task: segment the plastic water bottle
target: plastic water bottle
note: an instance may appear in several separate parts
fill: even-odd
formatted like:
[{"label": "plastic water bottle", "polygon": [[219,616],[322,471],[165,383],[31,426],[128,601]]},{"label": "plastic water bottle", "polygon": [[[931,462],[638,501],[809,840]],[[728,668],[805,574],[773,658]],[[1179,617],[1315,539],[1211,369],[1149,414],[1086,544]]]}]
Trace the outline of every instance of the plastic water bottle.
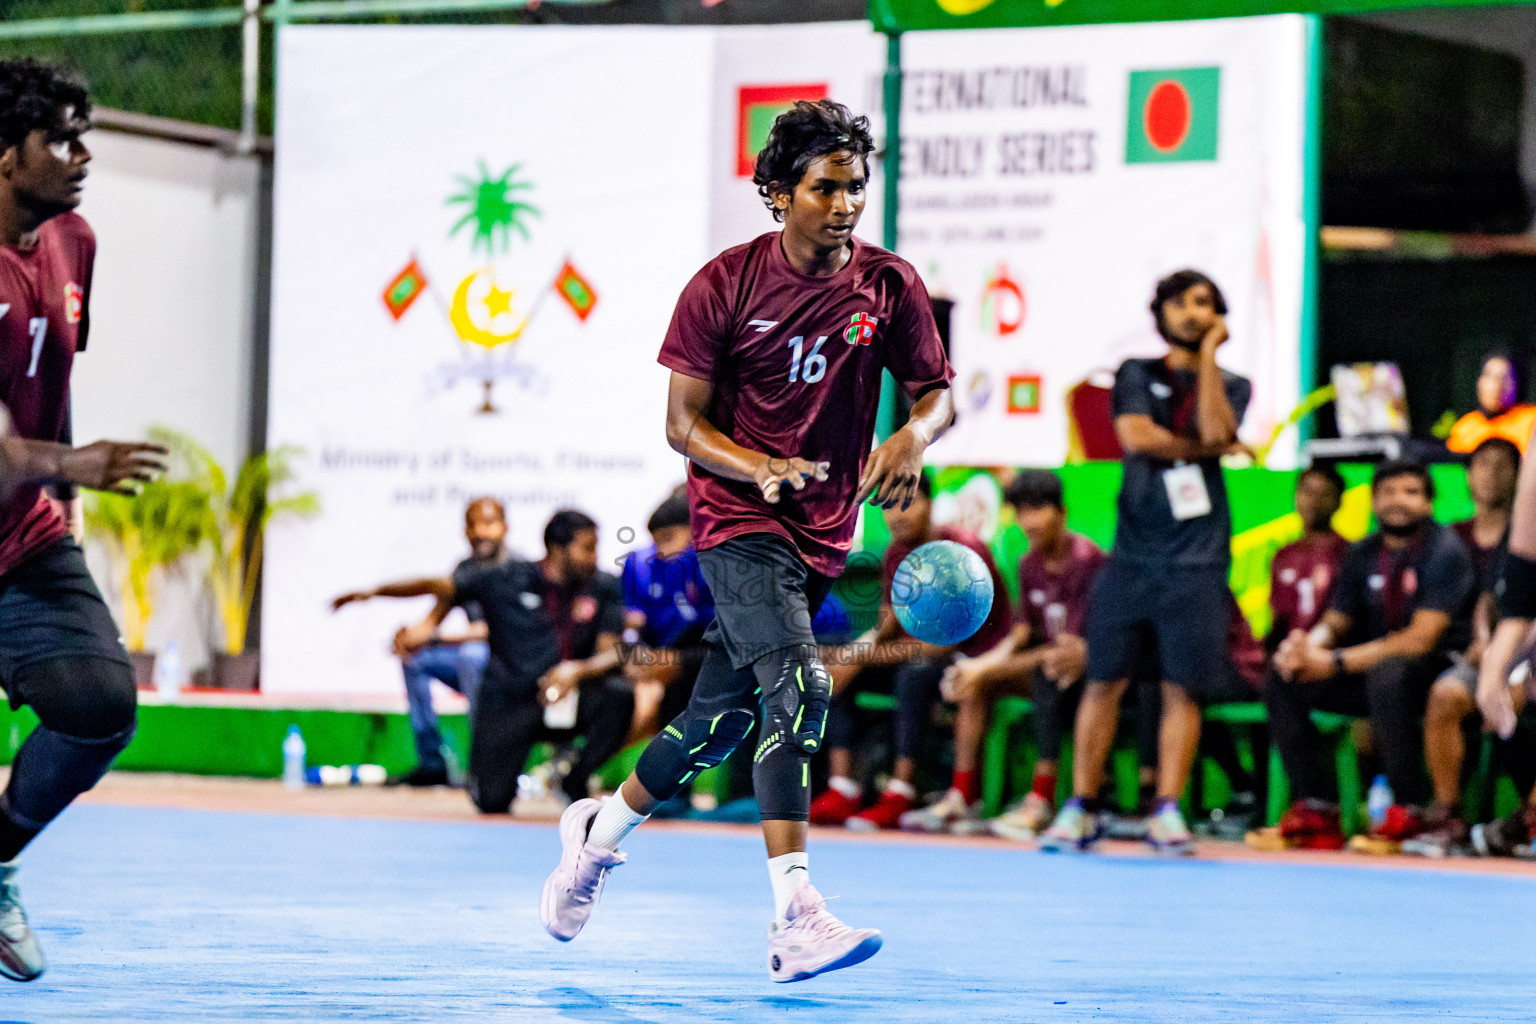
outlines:
[{"label": "plastic water bottle", "polygon": [[306,745],[299,727],[295,724],[291,724],[282,745],[283,761],[283,778],[285,787],[290,790],[303,790],[306,785]]},{"label": "plastic water bottle", "polygon": [[1379,827],[1385,820],[1388,810],[1396,800],[1387,778],[1384,774],[1378,774],[1374,779],[1368,791],[1367,805],[1369,821],[1373,827]]},{"label": "plastic water bottle", "polygon": [[163,702],[172,703],[179,701],[181,686],[181,664],[177,642],[173,639],[168,641],[165,649],[156,660],[156,690],[159,697]]}]

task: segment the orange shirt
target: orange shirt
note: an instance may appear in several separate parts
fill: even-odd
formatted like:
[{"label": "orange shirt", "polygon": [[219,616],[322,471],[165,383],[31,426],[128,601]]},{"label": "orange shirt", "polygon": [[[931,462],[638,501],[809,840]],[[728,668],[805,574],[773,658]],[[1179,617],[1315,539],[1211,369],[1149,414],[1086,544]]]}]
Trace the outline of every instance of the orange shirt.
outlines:
[{"label": "orange shirt", "polygon": [[1482,442],[1492,437],[1501,437],[1513,442],[1524,454],[1536,422],[1536,405],[1516,404],[1505,412],[1491,419],[1487,418],[1481,410],[1475,410],[1461,417],[1453,426],[1446,443],[1449,450],[1458,453],[1470,453]]}]

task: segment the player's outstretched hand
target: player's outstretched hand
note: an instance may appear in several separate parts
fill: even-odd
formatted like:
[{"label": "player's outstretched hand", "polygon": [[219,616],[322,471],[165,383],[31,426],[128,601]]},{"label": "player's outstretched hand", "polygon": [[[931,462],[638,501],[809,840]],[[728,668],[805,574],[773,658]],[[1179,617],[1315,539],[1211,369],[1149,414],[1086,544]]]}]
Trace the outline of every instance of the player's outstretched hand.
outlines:
[{"label": "player's outstretched hand", "polygon": [[59,460],[60,475],[65,482],[90,489],[130,496],[136,494],[141,484],[149,482],[166,469],[165,457],[170,453],[164,446],[141,442],[123,442],[103,440],[64,453]]},{"label": "player's outstretched hand", "polygon": [[904,427],[894,433],[872,453],[867,463],[855,500],[856,505],[867,500],[887,509],[899,506],[904,510],[909,506],[916,493],[917,480],[921,473],[925,445],[911,429]]},{"label": "player's outstretched hand", "polygon": [[758,485],[764,500],[770,503],[778,503],[782,487],[786,483],[795,490],[803,490],[807,480],[825,481],[828,477],[829,462],[813,462],[798,458],[780,458],[768,457],[754,475],[754,482]]},{"label": "player's outstretched hand", "polygon": [[372,591],[361,591],[357,592],[350,592],[337,597],[332,602],[332,611],[337,611],[349,604],[369,600],[376,596]]}]

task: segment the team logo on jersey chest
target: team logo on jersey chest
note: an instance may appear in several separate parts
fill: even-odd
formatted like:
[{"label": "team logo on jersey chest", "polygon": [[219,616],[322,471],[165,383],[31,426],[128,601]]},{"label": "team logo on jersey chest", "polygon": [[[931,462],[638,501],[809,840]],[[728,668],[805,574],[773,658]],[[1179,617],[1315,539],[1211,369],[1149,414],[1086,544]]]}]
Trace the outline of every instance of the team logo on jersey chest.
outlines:
[{"label": "team logo on jersey chest", "polygon": [[72,325],[78,324],[82,321],[83,309],[83,291],[81,287],[71,280],[64,286],[64,308],[66,322]]},{"label": "team logo on jersey chest", "polygon": [[846,330],[844,335],[846,343],[851,346],[858,345],[870,345],[873,339],[878,320],[866,313],[861,312],[853,315],[849,326]]}]

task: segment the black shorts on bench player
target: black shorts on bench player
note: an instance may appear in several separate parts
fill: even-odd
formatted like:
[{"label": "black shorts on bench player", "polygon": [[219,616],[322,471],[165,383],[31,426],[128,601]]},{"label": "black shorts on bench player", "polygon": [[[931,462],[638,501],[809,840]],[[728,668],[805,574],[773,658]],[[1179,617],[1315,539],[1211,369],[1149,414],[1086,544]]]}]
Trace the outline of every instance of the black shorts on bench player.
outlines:
[{"label": "black shorts on bench player", "polygon": [[[568,941],[583,927],[607,872],[626,858],[618,849],[624,837],[679,786],[719,761],[757,725],[754,782],[761,809],[776,911],[769,938],[769,971],[774,981],[793,981],[858,962],[879,948],[878,932],[850,930],[830,915],[809,880],[806,850],[810,757],[821,748],[831,683],[815,649],[810,620],[851,550],[859,503],[869,495],[885,506],[910,502],[925,448],[952,418],[947,364],[925,289],[913,268],[897,256],[853,237],[868,181],[869,123],[833,101],[800,102],[776,120],[753,177],[782,230],[725,251],[698,272],[682,293],[659,358],[672,371],[666,428],[670,444],[688,459],[691,520],[701,566],[717,605],[690,706],[653,741],[620,792],[603,803],[574,805],[562,819],[563,860],[546,884],[541,914],[550,933]],[[888,370],[915,401],[910,421],[871,453],[882,374]]]}]

